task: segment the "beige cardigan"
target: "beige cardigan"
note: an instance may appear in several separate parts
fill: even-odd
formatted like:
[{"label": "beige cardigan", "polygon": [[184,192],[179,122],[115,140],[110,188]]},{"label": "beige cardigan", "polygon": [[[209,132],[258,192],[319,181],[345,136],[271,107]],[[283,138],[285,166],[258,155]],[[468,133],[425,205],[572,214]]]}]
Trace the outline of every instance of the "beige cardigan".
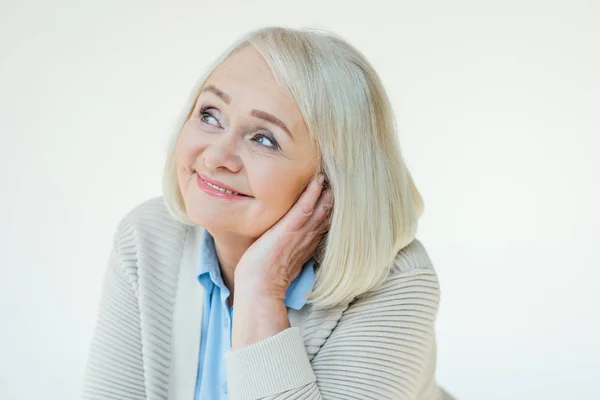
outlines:
[{"label": "beige cardigan", "polygon": [[[328,309],[313,309],[309,303],[299,311],[287,308],[291,327],[271,337],[241,349],[230,350],[225,354],[229,398],[236,400],[272,399],[405,399],[434,400],[451,398],[435,382],[436,346],[434,330],[440,295],[438,277],[422,244],[415,239],[399,253],[396,265],[385,284],[377,290],[358,297],[353,302]],[[105,278],[99,312],[86,367],[82,396],[88,399],[160,399],[193,400],[198,360],[202,315],[203,288],[196,279],[199,242],[203,227],[182,224],[171,217],[161,197],[155,197],[133,208],[120,222],[115,233]]]}]

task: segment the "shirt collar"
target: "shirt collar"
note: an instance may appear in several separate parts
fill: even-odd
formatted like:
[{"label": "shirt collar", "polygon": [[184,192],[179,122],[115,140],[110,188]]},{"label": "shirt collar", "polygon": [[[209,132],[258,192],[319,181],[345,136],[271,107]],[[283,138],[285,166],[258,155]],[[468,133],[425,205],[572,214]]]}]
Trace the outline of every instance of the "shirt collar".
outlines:
[{"label": "shirt collar", "polygon": [[223,287],[224,285],[220,271],[219,264],[214,244],[214,239],[206,229],[203,229],[202,236],[200,243],[199,254],[199,259],[197,267],[197,280],[203,285],[206,290],[212,291],[213,284]]},{"label": "shirt collar", "polygon": [[300,310],[305,304],[307,300],[305,297],[306,293],[312,290],[315,278],[314,267],[315,259],[311,258],[303,265],[300,273],[290,284],[286,292],[286,296],[284,301],[287,306],[296,310]]},{"label": "shirt collar", "polygon": [[[206,290],[212,290],[213,284],[223,288],[224,286],[214,244],[214,239],[206,229],[203,229],[199,252],[199,261],[197,267],[197,278],[200,284],[202,284]],[[315,276],[314,266],[315,262],[314,258],[310,258],[302,267],[301,271],[298,275],[290,284],[286,292],[286,296],[284,302],[286,306],[299,311],[305,304],[307,300],[304,295],[313,288]]]}]

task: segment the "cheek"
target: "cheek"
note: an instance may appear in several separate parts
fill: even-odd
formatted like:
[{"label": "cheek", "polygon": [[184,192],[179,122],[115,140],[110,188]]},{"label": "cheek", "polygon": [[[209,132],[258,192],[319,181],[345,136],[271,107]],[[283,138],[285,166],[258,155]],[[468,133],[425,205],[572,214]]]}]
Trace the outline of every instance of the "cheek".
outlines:
[{"label": "cheek", "polygon": [[267,169],[263,169],[258,173],[254,175],[257,183],[253,186],[256,188],[255,193],[256,197],[261,201],[264,210],[273,218],[277,219],[284,215],[294,204],[297,197],[307,179],[303,176],[299,176],[297,170],[290,170],[282,168],[272,167]]},{"label": "cheek", "polygon": [[203,146],[202,142],[198,140],[199,136],[195,134],[194,129],[190,126],[192,122],[188,121],[184,125],[177,139],[175,151],[176,163],[179,170],[184,169],[186,170],[193,165],[198,154],[200,153]]},{"label": "cheek", "polygon": [[196,164],[196,160],[201,151],[203,145],[198,139],[198,135],[194,134],[194,130],[190,126],[189,120],[183,127],[177,139],[175,147],[175,161],[179,186],[183,193],[184,193],[189,183],[192,171],[189,169]]}]

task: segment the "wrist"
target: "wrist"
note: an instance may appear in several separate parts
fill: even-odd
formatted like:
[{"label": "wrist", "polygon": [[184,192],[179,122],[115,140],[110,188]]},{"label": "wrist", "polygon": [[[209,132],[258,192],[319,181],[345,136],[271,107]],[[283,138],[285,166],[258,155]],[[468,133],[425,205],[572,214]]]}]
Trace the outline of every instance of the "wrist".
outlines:
[{"label": "wrist", "polygon": [[262,340],[290,327],[286,306],[284,300],[279,296],[267,295],[260,289],[245,286],[244,288],[236,288],[234,297],[232,343],[232,349],[244,347]]},{"label": "wrist", "polygon": [[241,272],[237,274],[237,269],[234,278],[235,296],[247,296],[251,298],[270,299],[278,299],[283,301],[290,283],[287,278],[277,276],[273,274],[266,274],[254,272],[253,274],[249,274]]}]

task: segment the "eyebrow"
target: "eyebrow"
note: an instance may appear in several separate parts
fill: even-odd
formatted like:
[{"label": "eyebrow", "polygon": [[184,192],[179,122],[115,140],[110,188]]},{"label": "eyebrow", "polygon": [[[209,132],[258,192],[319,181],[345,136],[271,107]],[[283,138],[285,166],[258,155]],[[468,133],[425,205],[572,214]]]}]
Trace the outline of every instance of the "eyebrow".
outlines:
[{"label": "eyebrow", "polygon": [[[250,111],[250,115],[267,121],[279,127],[287,133],[293,141],[293,136],[283,121],[273,115],[263,111],[255,109]],[[224,101],[228,106],[231,102],[231,97],[213,85],[208,85],[199,93],[210,92],[216,95]]]}]

